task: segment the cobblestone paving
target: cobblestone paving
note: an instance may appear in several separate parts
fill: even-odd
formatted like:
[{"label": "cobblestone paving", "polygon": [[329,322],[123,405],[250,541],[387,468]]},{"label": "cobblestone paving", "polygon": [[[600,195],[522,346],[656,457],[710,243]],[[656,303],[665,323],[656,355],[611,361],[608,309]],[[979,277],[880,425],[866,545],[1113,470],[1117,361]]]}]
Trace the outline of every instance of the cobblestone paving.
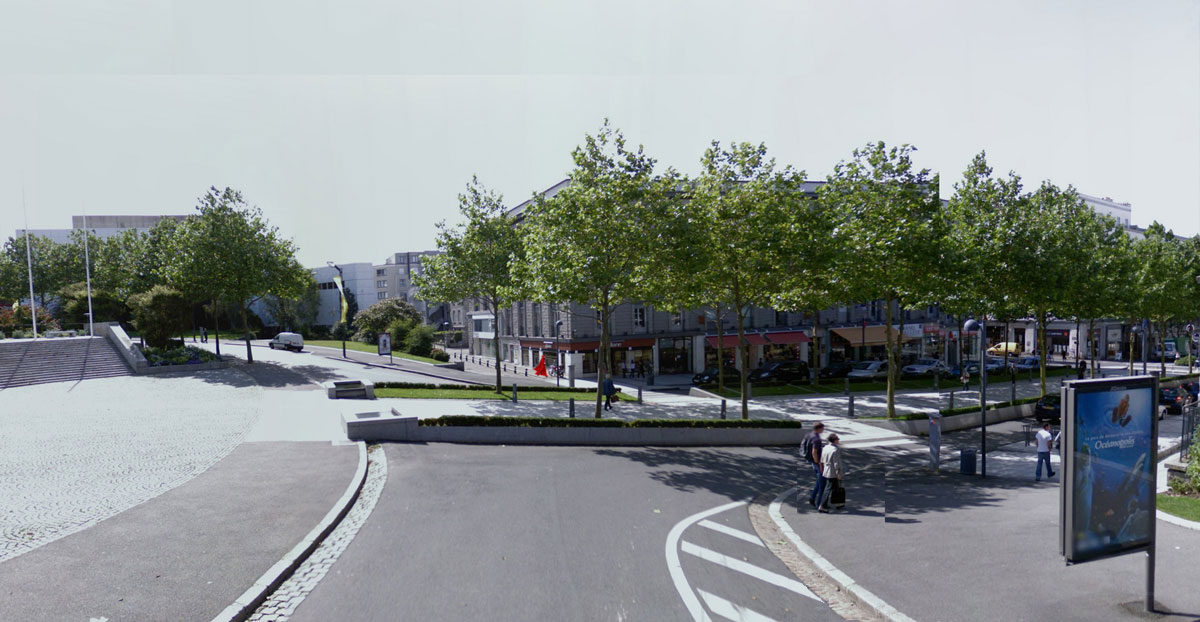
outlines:
[{"label": "cobblestone paving", "polygon": [[225,369],[184,377],[125,377],[12,388],[0,392],[0,524],[0,563],[80,530],[159,495],[205,471],[240,443],[258,416],[263,391],[235,369]]},{"label": "cobblestone paving", "polygon": [[248,619],[252,622],[282,622],[287,620],[308,594],[312,591],[353,539],[372,511],[386,482],[387,472],[387,462],[383,448],[375,444],[368,449],[368,474],[360,495],[343,520],[289,579],[284,582]]}]

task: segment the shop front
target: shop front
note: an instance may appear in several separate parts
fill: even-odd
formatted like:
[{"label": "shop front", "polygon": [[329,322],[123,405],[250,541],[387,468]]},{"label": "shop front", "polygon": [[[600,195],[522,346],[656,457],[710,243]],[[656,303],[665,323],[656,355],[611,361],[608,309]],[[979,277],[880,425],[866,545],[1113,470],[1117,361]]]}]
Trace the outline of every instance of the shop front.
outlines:
[{"label": "shop front", "polygon": [[692,337],[667,337],[658,339],[658,374],[663,375],[693,373],[692,364]]},{"label": "shop front", "polygon": [[[724,360],[727,365],[740,368],[737,352],[738,335],[734,333],[722,335],[719,343],[716,335],[709,335],[705,337],[705,345],[704,360],[706,368],[717,368],[717,360]],[[763,356],[763,349],[772,345],[761,333],[746,333],[744,342],[749,359],[751,368],[757,367],[758,359]],[[718,349],[718,343],[724,347]]]}]

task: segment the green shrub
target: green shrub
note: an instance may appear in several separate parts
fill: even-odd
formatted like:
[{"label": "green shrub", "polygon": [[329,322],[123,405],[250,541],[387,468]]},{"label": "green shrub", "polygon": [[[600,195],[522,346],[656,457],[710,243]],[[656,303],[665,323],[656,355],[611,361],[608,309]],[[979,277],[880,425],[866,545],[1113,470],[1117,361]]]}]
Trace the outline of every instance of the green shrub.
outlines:
[{"label": "green shrub", "polygon": [[[354,339],[368,344],[377,343],[378,335],[388,329],[395,320],[406,319],[415,325],[421,322],[421,314],[409,303],[398,298],[390,298],[378,302],[355,314],[351,323],[355,331]],[[402,343],[394,339],[392,343]]]},{"label": "green shrub", "polygon": [[393,347],[398,350],[404,347],[408,335],[415,323],[411,318],[399,318],[387,324],[387,330],[391,337]]},{"label": "green shrub", "polygon": [[1186,356],[1186,355],[1178,358],[1175,362],[1176,365],[1183,366],[1191,366],[1195,365],[1194,356]]},{"label": "green shrub", "polygon": [[[485,391],[494,391],[494,385],[488,384],[469,385],[461,384],[445,384],[398,382],[379,382],[374,385],[378,389],[390,388],[405,389],[453,389]],[[596,388],[542,386],[536,386],[529,389],[541,392],[553,392],[574,393],[592,395],[596,394]]]},{"label": "green shrub", "polygon": [[208,351],[192,346],[185,346],[172,348],[160,348],[148,347],[143,350],[144,355],[149,363],[153,366],[197,364],[221,360],[218,356]]},{"label": "green shrub", "polygon": [[[1170,480],[1170,490],[1177,494],[1196,496],[1200,494],[1200,436],[1193,432],[1192,442],[1189,451],[1189,460],[1183,477]],[[1199,426],[1196,432],[1200,432]]]},{"label": "green shrub", "polygon": [[406,352],[413,355],[425,357],[429,357],[432,352],[432,347],[435,340],[434,330],[429,326],[425,325],[416,325],[411,328],[405,338],[404,343]]},{"label": "green shrub", "polygon": [[662,419],[637,419],[633,420],[578,418],[497,417],[458,415],[427,419],[421,419],[418,425],[440,427],[457,426],[514,427],[598,427],[621,428],[803,428],[803,423],[798,421],[767,419],[762,420]]},{"label": "green shrub", "polygon": [[433,351],[431,358],[440,362],[450,362],[450,354],[442,350],[438,349]]},{"label": "green shrub", "polygon": [[129,306],[133,314],[134,324],[147,344],[154,348],[164,348],[171,337],[181,332],[187,326],[187,314],[190,309],[186,299],[179,291],[158,284],[146,292],[134,295],[129,298]]}]

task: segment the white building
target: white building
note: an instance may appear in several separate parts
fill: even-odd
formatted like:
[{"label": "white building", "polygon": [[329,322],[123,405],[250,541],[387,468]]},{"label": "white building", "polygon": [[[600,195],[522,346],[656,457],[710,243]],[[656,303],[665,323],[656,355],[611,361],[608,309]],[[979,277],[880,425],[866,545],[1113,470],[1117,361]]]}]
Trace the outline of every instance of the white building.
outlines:
[{"label": "white building", "polygon": [[[314,324],[333,327],[340,321],[340,295],[334,280],[337,270],[329,265],[312,269],[313,275],[318,284],[319,302],[317,318]],[[374,278],[374,267],[370,262],[336,264],[342,269],[344,287],[355,296],[359,309],[364,309],[375,302],[376,292]]]},{"label": "white building", "polygon": [[[84,221],[86,217],[87,228],[100,238],[105,239],[115,236],[126,230],[136,230],[142,232],[148,232],[155,224],[164,219],[183,220],[188,216],[182,215],[91,215],[87,216],[75,215],[72,219],[72,227],[68,229],[28,229],[29,236],[39,236],[48,238],[56,243],[67,244],[71,242],[71,235],[72,231],[84,229]],[[15,233],[16,239],[25,236],[26,229],[18,229]]]}]

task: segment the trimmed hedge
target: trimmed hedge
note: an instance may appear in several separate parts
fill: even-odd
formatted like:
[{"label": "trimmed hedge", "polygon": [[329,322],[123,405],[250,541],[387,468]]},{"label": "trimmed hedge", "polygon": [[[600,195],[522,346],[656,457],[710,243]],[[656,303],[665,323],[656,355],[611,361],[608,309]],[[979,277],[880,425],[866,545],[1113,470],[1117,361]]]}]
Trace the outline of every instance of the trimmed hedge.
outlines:
[{"label": "trimmed hedge", "polygon": [[[481,385],[440,384],[426,383],[392,382],[380,382],[375,384],[376,389],[419,389],[450,390],[495,391],[495,386],[491,384]],[[597,390],[593,388],[580,388],[545,386],[524,386],[518,385],[518,393],[522,390],[535,390],[541,392],[551,392],[574,393],[593,395]],[[505,387],[506,391],[511,389],[511,384]]]},{"label": "trimmed hedge", "polygon": [[802,422],[789,420],[729,420],[643,419],[627,420],[613,419],[573,418],[501,417],[459,415],[419,420],[419,425],[439,427],[456,426],[507,427],[594,427],[617,428],[803,428]]}]

